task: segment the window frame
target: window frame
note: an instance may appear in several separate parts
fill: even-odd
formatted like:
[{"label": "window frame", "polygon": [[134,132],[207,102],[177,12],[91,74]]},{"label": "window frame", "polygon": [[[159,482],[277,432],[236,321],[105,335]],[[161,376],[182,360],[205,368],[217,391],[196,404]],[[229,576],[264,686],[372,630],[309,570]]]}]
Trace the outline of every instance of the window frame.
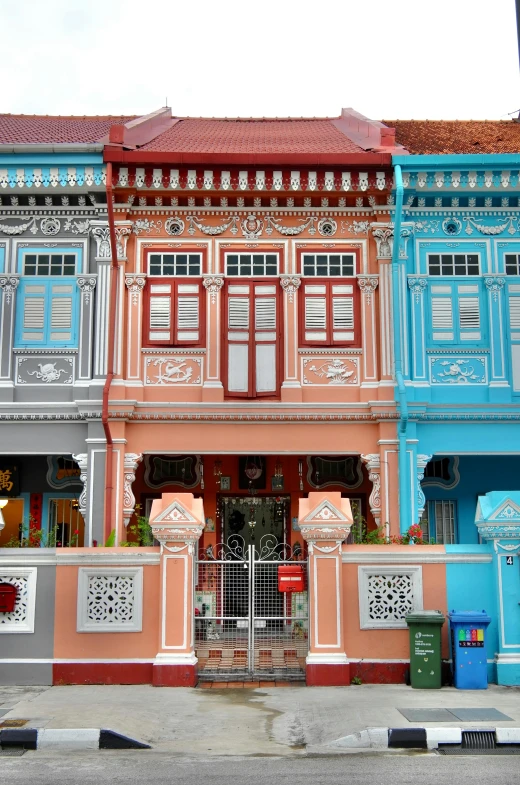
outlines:
[{"label": "window frame", "polygon": [[[303,280],[306,276],[313,279],[322,278],[330,279],[335,278],[343,279],[348,278],[355,279],[358,272],[358,255],[354,249],[335,250],[327,249],[308,250],[299,249],[298,254],[298,268]],[[310,275],[304,271],[304,256],[311,256],[316,257],[320,255],[329,257],[327,265],[330,271],[330,256],[353,256],[353,270],[351,274],[347,275],[343,275],[343,273],[335,274],[331,275],[329,271],[327,275],[321,274]],[[317,262],[314,262],[316,269]]]},{"label": "window frame", "polygon": [[[458,544],[458,518],[457,501],[454,499],[430,499],[425,502],[425,506],[421,517],[420,524],[427,541],[433,540],[434,544],[443,545]],[[451,507],[452,513],[452,539],[447,542],[445,536],[446,532],[444,507]],[[443,512],[441,521],[443,536],[442,540],[438,540],[438,531],[437,508],[438,503],[443,506]],[[432,537],[431,528],[431,522],[433,521],[435,528],[435,533]]]},{"label": "window frame", "polygon": [[[484,295],[482,277],[448,276],[450,277],[434,276],[429,278],[427,316],[427,338],[429,346],[463,347],[468,346],[482,346],[487,344],[488,338],[488,326],[487,299]],[[445,300],[451,303],[452,328],[442,327],[434,327],[434,300]],[[462,327],[463,308],[461,311],[461,301],[469,301],[475,298],[478,302],[479,327]],[[450,332],[452,333],[452,337],[435,337]],[[460,287],[476,289],[471,291],[460,291]],[[450,291],[438,291],[449,287]],[[474,336],[477,331],[480,337]],[[410,298],[414,294],[410,292]]]},{"label": "window frame", "polygon": [[[240,247],[235,250],[225,250],[223,254],[223,275],[234,281],[245,279],[249,280],[278,279],[281,273],[281,269],[283,264],[283,258],[279,249],[246,249]],[[252,271],[251,274],[242,274],[240,271],[240,261],[238,265],[238,274],[228,273],[228,256],[252,256],[251,267],[253,271],[253,256],[264,256],[264,271],[266,266],[265,258],[269,255],[276,256],[277,260],[277,269],[275,273],[256,273]]]},{"label": "window frame", "polygon": [[[205,252],[201,249],[196,249],[189,247],[184,248],[168,249],[160,247],[146,249],[145,260],[145,267],[147,276],[151,279],[155,280],[159,278],[202,278],[205,267]],[[179,256],[185,256],[196,255],[200,257],[200,273],[188,273],[184,274],[178,273],[176,268],[177,264],[174,265],[175,270],[171,275],[163,272],[159,275],[150,272],[151,258],[154,255],[159,255],[163,257],[166,255]]]},{"label": "window frame", "polygon": [[[298,317],[300,345],[319,348],[343,347],[359,347],[361,331],[360,320],[360,295],[356,278],[319,278],[318,277],[302,278],[299,292],[299,309]],[[352,293],[342,295],[351,299],[353,306],[353,339],[334,339],[333,321],[334,317],[333,310],[334,286],[352,286]],[[306,338],[305,318],[306,314],[306,298],[324,296],[326,301],[325,331],[327,335],[326,340],[310,339]],[[326,286],[324,295],[310,293],[306,294],[305,286]]]},{"label": "window frame", "polygon": [[[457,253],[451,252],[449,253],[441,251],[435,253],[430,251],[426,252],[426,267],[428,276],[433,279],[455,278],[457,277],[464,278],[474,278],[482,275],[482,261],[480,252],[471,252]],[[453,260],[452,266],[455,271],[455,257],[464,255],[466,272],[458,272],[444,273],[442,270],[442,257],[452,256]],[[468,256],[474,256],[477,258],[478,272],[468,273]],[[430,269],[430,259],[432,256],[439,257],[439,264],[440,270],[439,274],[432,273]]]},{"label": "window frame", "polygon": [[[178,279],[171,277],[160,277],[152,276],[147,279],[146,294],[144,299],[143,320],[143,348],[164,347],[190,347],[197,348],[205,345],[206,315],[206,300],[202,277],[186,277],[182,276]],[[180,340],[176,338],[177,329],[176,324],[178,309],[179,286],[197,285],[199,294],[191,296],[197,296],[199,304],[199,340]],[[151,297],[158,296],[152,292],[152,285],[171,285],[171,292],[164,295],[170,298],[170,339],[150,339],[150,327]]]}]

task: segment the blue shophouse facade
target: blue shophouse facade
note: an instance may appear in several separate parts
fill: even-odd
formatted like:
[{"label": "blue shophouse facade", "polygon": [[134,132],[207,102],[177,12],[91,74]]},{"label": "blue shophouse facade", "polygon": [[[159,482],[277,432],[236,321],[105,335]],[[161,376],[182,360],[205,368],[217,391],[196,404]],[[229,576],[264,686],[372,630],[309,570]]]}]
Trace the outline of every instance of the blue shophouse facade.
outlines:
[{"label": "blue shophouse facade", "polygon": [[[503,661],[500,640],[508,635],[507,628],[519,624],[520,574],[517,542],[509,538],[507,550],[501,550],[500,539],[494,538],[494,548],[475,524],[478,500],[493,492],[510,494],[520,487],[520,236],[519,179],[520,155],[411,155],[394,157],[396,190],[394,232],[400,238],[399,247],[394,243],[392,260],[396,393],[399,404],[400,510],[402,531],[420,521],[426,538],[446,545],[448,551],[468,553],[467,569],[448,569],[448,600],[464,597],[464,605],[471,601],[471,586],[485,587],[477,600],[495,619],[488,633],[492,643],[487,655],[497,652],[498,679],[503,683],[520,683],[520,657],[514,648]],[[516,611],[504,618],[503,583],[500,578],[501,553],[514,557],[508,564],[508,593],[517,591]]]}]

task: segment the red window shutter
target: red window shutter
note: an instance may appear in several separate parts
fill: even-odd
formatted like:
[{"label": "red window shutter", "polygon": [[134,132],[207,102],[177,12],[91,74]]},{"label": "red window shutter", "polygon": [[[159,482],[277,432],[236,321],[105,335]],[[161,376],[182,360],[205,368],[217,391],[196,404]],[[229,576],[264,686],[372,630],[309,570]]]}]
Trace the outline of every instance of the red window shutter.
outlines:
[{"label": "red window shutter", "polygon": [[176,282],[175,310],[176,314],[175,323],[175,344],[200,344],[202,340],[202,326],[201,285],[197,282],[181,282]]},{"label": "red window shutter", "polygon": [[301,290],[300,322],[301,328],[301,342],[305,345],[326,346],[355,344],[358,340],[358,312],[356,306],[356,290],[354,282],[348,279],[338,279],[334,280],[305,278]]}]

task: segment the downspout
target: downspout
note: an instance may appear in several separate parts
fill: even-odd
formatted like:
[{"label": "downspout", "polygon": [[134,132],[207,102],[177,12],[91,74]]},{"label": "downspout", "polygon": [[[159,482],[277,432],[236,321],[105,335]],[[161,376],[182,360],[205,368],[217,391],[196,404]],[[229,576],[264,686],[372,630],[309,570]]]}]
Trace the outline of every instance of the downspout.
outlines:
[{"label": "downspout", "polygon": [[102,420],[106,441],[105,495],[104,535],[106,541],[112,530],[113,464],[113,443],[108,416],[109,396],[111,384],[114,376],[115,335],[118,277],[119,272],[113,206],[112,173],[112,163],[107,161],[106,172],[106,183],[107,205],[111,253],[111,269],[109,289],[109,305],[107,347],[107,374],[103,389],[102,404]]},{"label": "downspout", "polygon": [[393,317],[393,340],[395,375],[396,380],[399,406],[398,436],[399,444],[399,490],[400,528],[401,532],[406,532],[411,524],[408,520],[409,516],[409,505],[407,499],[408,484],[407,457],[407,440],[408,408],[403,375],[401,332],[401,322],[399,316],[401,312],[399,270],[400,236],[401,231],[403,198],[404,190],[401,166],[396,164],[394,169],[396,186],[396,205],[394,219],[394,237],[392,259],[392,295]]}]

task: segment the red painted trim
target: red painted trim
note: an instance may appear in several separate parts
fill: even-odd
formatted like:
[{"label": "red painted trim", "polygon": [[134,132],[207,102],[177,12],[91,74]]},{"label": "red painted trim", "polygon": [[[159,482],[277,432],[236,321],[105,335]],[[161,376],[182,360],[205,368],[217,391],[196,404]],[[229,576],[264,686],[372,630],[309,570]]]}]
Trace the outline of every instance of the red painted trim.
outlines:
[{"label": "red painted trim", "polygon": [[363,661],[355,663],[350,663],[351,680],[356,677],[360,678],[363,683],[386,684],[398,684],[405,683],[405,674],[410,668],[409,663],[394,663],[390,662],[386,663],[377,663]]},{"label": "red painted trim", "polygon": [[53,685],[70,684],[151,684],[153,680],[153,663],[122,663],[53,663]]},{"label": "red painted trim", "polygon": [[32,529],[41,529],[42,519],[42,515],[43,493],[30,493],[30,505],[29,513],[31,518],[30,527]]},{"label": "red painted trim", "polygon": [[392,157],[390,153],[361,153],[339,154],[297,153],[219,153],[215,152],[199,153],[185,153],[166,151],[131,151],[108,145],[104,149],[104,162],[120,163],[124,165],[134,163],[140,167],[152,164],[157,166],[166,164],[192,168],[198,164],[204,165],[233,164],[238,167],[251,164],[261,168],[265,166],[278,167],[314,166],[319,167],[332,166],[391,167]]},{"label": "red painted trim", "polygon": [[351,683],[350,664],[339,665],[331,664],[314,664],[306,666],[306,682],[307,686],[346,686]]},{"label": "red painted trim", "polygon": [[196,687],[198,680],[197,666],[193,665],[153,665],[153,677],[152,682],[155,687]]}]

